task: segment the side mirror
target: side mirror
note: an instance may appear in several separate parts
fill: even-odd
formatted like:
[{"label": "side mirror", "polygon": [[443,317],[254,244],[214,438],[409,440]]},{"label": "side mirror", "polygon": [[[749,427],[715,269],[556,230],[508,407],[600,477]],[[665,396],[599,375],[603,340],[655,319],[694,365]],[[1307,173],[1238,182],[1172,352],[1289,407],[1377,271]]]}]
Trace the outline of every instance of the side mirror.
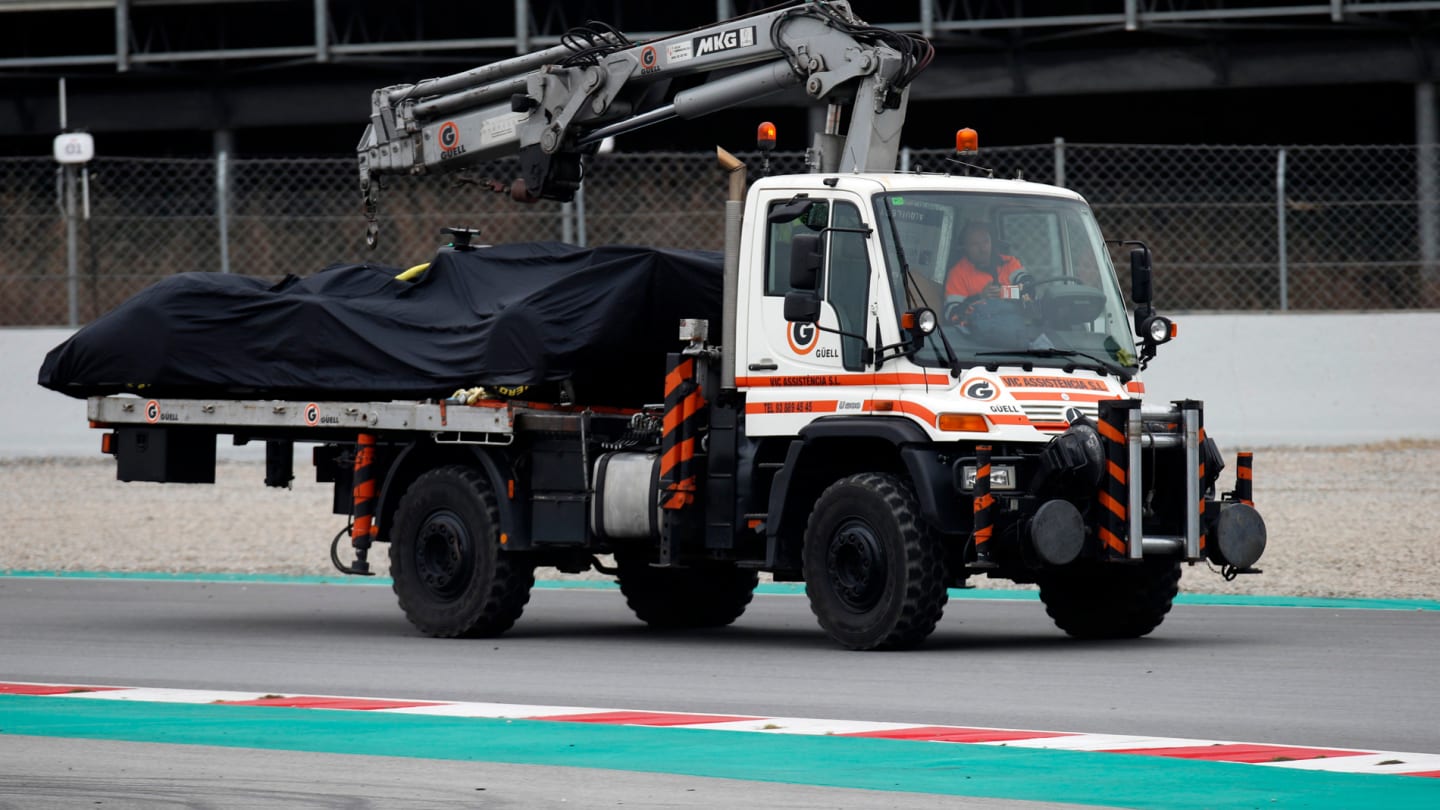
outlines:
[{"label": "side mirror", "polygon": [[821,300],[813,291],[795,290],[786,294],[784,301],[784,317],[788,322],[817,323],[821,314]]},{"label": "side mirror", "polygon": [[818,275],[823,262],[823,257],[820,244],[820,236],[816,234],[796,234],[792,237],[790,261],[790,285],[792,289],[813,292],[818,289]]},{"label": "side mirror", "polygon": [[1136,247],[1131,250],[1130,259],[1131,263],[1132,299],[1136,304],[1149,304],[1152,299],[1152,270],[1151,257],[1148,248],[1142,247]]}]

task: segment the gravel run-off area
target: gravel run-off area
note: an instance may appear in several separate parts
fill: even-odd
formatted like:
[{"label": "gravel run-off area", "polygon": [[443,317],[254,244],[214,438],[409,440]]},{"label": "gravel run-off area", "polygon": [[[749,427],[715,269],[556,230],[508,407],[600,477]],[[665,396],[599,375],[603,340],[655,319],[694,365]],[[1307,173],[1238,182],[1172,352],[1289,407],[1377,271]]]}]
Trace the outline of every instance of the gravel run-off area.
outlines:
[{"label": "gravel run-off area", "polygon": [[[0,500],[11,526],[0,537],[0,571],[82,571],[209,572],[308,575],[336,574],[329,561],[329,542],[347,520],[331,513],[331,486],[306,480],[308,469],[298,464],[292,490],[265,488],[262,462],[220,462],[215,486],[116,482],[113,459],[33,459],[0,461]],[[1226,582],[1202,564],[1185,570],[1182,591],[1302,596],[1440,599],[1440,442],[1401,442],[1342,448],[1276,448],[1256,451],[1254,496],[1268,527],[1269,547],[1259,566],[1265,573]],[[1233,487],[1233,459],[1219,480],[1222,491]],[[384,546],[372,553],[378,574],[386,573]],[[978,578],[971,582],[979,587],[1006,587]],[[542,569],[537,576],[563,578],[551,569]]]}]

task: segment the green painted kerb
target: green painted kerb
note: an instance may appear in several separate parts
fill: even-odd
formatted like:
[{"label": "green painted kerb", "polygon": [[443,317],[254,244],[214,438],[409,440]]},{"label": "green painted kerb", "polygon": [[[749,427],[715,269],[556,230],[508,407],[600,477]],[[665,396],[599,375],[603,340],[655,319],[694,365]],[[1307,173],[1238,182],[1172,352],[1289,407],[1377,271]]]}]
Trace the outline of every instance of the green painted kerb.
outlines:
[{"label": "green painted kerb", "polygon": [[0,734],[38,736],[612,769],[824,786],[1166,810],[1241,807],[1343,810],[1371,806],[1378,795],[1390,810],[1440,808],[1440,780],[1405,776],[1340,774],[1134,756],[973,745],[531,721],[514,721],[263,707],[166,704],[88,699],[0,695]]},{"label": "green painted kerb", "polygon": [[[391,587],[391,580],[386,577],[320,576],[223,573],[113,572],[89,571],[0,570],[0,578],[20,578],[86,580],[117,580],[206,583],[366,585]],[[1408,611],[1440,611],[1440,601],[1416,599],[1330,598],[1315,597],[1217,594],[1180,594],[1174,602],[1179,605],[1389,610]],[[988,601],[1038,601],[1037,591],[1029,590],[950,589],[950,599]],[[569,590],[615,590],[617,585],[611,580],[537,580],[534,588]],[[804,585],[799,583],[761,583],[755,593],[770,595],[804,595]]]}]

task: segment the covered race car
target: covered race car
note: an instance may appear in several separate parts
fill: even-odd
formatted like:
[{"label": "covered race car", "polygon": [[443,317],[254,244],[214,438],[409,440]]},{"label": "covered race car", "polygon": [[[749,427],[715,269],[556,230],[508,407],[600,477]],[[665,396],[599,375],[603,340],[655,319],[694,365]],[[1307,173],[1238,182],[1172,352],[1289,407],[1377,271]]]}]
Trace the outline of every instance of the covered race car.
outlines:
[{"label": "covered race car", "polygon": [[632,247],[581,248],[559,243],[523,243],[484,248],[442,250],[416,281],[397,280],[398,268],[366,264],[335,265],[309,277],[288,276],[277,283],[251,277],[205,273],[183,273],[158,282],[84,328],[48,354],[39,373],[39,384],[75,397],[131,392],[174,397],[411,399],[447,395],[458,387],[532,385],[568,380],[586,404],[631,406],[660,401],[664,353],[679,350],[678,321],[685,317],[718,320],[722,301],[722,258],[720,253]]}]

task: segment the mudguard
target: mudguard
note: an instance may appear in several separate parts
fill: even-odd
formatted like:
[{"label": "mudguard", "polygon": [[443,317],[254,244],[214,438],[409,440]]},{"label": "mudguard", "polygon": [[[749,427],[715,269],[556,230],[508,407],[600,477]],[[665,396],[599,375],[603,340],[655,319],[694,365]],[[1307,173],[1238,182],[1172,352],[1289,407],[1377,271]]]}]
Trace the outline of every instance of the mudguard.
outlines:
[{"label": "mudguard", "polygon": [[[810,509],[822,490],[841,475],[863,471],[887,471],[906,474],[914,485],[923,517],[942,533],[968,531],[968,518],[953,490],[953,477],[949,465],[941,460],[941,451],[923,429],[908,419],[887,417],[839,417],[818,420],[805,427],[789,446],[784,466],[773,478],[767,509],[772,518],[767,525],[768,563],[781,567],[798,566],[798,551]],[[831,448],[844,448],[843,455],[837,455]]]}]

